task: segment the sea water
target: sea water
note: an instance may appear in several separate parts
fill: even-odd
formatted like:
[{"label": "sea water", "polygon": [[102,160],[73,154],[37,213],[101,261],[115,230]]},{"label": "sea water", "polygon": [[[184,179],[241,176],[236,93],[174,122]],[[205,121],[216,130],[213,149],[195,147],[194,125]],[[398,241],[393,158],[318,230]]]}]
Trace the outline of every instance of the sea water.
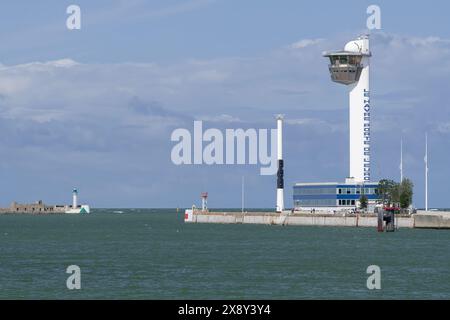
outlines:
[{"label": "sea water", "polygon": [[[450,230],[424,230],[404,228],[392,233],[378,233],[375,228],[281,226],[257,225],[184,224],[183,212],[172,209],[93,209],[90,215],[0,215],[0,299],[391,299],[450,299]],[[81,274],[81,290],[69,290],[66,285],[67,277],[66,268],[72,265],[79,266]],[[372,265],[379,266],[381,271],[381,290],[369,290],[367,286],[367,268]]]}]

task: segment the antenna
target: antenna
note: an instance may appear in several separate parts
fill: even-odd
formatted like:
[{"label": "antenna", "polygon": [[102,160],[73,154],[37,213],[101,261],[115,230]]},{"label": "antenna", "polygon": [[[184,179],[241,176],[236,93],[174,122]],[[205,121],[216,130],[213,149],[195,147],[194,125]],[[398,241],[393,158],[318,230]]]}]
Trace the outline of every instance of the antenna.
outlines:
[{"label": "antenna", "polygon": [[244,176],[242,176],[241,187],[241,212],[244,213],[244,190],[245,180]]},{"label": "antenna", "polygon": [[428,136],[426,132],[425,139],[426,137],[425,149],[425,204],[426,212],[428,209],[428,169],[429,171],[428,164]]},{"label": "antenna", "polygon": [[401,137],[401,142],[400,159],[400,183],[403,182],[403,141]]}]

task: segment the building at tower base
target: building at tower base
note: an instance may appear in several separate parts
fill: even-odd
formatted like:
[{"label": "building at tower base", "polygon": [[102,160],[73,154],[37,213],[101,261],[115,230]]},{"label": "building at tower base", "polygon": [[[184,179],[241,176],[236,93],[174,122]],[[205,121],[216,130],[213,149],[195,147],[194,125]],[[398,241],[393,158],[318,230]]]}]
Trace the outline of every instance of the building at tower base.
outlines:
[{"label": "building at tower base", "polygon": [[351,210],[360,207],[360,200],[363,195],[367,196],[368,206],[367,210],[371,212],[374,211],[376,202],[379,198],[378,193],[378,183],[372,183],[358,184],[352,179],[348,179],[343,183],[334,182],[314,183],[295,183],[293,191],[294,211],[330,211]]}]

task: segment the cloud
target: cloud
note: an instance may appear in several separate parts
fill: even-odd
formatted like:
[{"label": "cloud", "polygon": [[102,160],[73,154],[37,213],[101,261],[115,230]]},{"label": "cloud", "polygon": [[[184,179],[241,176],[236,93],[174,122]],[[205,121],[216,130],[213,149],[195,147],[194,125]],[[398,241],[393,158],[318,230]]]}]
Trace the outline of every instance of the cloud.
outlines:
[{"label": "cloud", "polygon": [[446,134],[450,133],[450,122],[445,122],[447,123],[439,123],[437,126],[437,130],[439,133]]},{"label": "cloud", "polygon": [[8,69],[12,69],[16,70],[21,69],[25,69],[29,71],[46,71],[51,69],[52,68],[68,68],[73,67],[78,65],[80,64],[71,59],[67,58],[63,59],[44,62],[34,62],[22,64],[20,64],[10,67],[3,65],[1,65],[0,70],[3,71],[7,71]]},{"label": "cloud", "polygon": [[[69,59],[0,66],[0,151],[3,156],[1,164],[4,187],[12,194],[23,195],[27,190],[22,183],[28,174],[42,183],[53,172],[55,187],[48,192],[49,197],[58,185],[74,183],[85,188],[101,206],[174,206],[168,194],[177,194],[177,205],[190,205],[200,189],[216,190],[214,204],[226,206],[236,205],[230,198],[243,174],[254,177],[254,195],[270,192],[273,186],[273,177],[257,177],[258,167],[176,166],[170,162],[171,141],[170,134],[176,128],[191,128],[194,119],[201,119],[221,128],[241,126],[259,128],[275,128],[274,113],[286,114],[286,186],[298,181],[340,180],[347,175],[348,149],[348,89],[330,81],[326,61],[321,55],[321,51],[342,47],[349,38],[340,37],[331,40],[313,39],[305,40],[261,54],[257,57],[230,57],[202,60],[184,60],[166,64],[139,63],[86,64]],[[434,158],[448,162],[448,155],[443,151],[448,145],[450,106],[445,98],[450,84],[450,44],[448,40],[435,37],[418,38],[386,34],[373,34],[372,41],[371,89],[374,177],[396,176],[398,165],[398,141],[402,135],[411,157],[423,156],[421,141],[425,131],[430,132],[430,148],[434,142],[443,147],[435,149]],[[109,193],[114,190],[126,193],[121,199],[109,199]],[[415,163],[411,161],[407,172],[416,172]],[[223,175],[228,178],[219,187],[211,181],[222,181]],[[248,203],[261,204],[257,195]],[[262,206],[272,206],[271,199],[266,199]],[[442,175],[450,175],[444,165]],[[412,178],[421,179],[422,175],[411,174]],[[125,182],[127,187],[118,187]]]},{"label": "cloud", "polygon": [[286,118],[285,123],[292,125],[298,125],[302,126],[307,125],[321,125],[325,123],[326,122],[320,119],[302,118],[304,119],[287,119]]},{"label": "cloud", "polygon": [[292,43],[289,47],[289,48],[294,49],[302,49],[307,47],[316,45],[324,41],[324,39],[318,38],[316,39],[303,39],[294,43]]},{"label": "cloud", "polygon": [[172,111],[164,107],[157,101],[142,101],[139,97],[135,96],[130,99],[129,106],[133,113],[143,116],[152,117],[157,117],[165,119],[191,120],[191,117],[182,113]]},{"label": "cloud", "polygon": [[213,116],[199,116],[198,120],[206,121],[210,122],[229,123],[238,123],[243,122],[242,120],[236,117],[226,114],[219,114],[221,115]]},{"label": "cloud", "polygon": [[332,122],[324,118],[320,119],[316,118],[305,118],[295,119],[289,118],[285,120],[286,124],[294,126],[298,126],[308,128],[312,128],[323,131],[334,132],[344,132],[347,130],[348,124],[337,121]]}]

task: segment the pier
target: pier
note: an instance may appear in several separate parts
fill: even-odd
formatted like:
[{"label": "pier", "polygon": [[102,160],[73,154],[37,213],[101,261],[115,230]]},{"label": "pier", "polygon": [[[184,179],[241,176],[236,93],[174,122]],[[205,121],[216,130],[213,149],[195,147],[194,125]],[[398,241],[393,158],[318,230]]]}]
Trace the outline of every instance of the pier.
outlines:
[{"label": "pier", "polygon": [[[257,224],[272,225],[295,226],[354,227],[377,227],[377,215],[373,214],[362,214],[338,213],[334,214],[322,213],[312,213],[305,211],[298,211],[292,212],[288,211],[284,211],[280,213],[274,212],[233,212],[205,211],[194,209],[190,209],[185,211],[185,223],[206,223],[229,224]],[[443,229],[450,229],[450,212],[436,211],[419,211],[415,214],[407,215],[396,215],[396,228],[420,228]]]},{"label": "pier", "polygon": [[78,190],[74,187],[72,194],[72,205],[65,204],[63,205],[50,205],[46,204],[41,200],[31,203],[20,204],[15,201],[11,203],[10,207],[0,208],[0,214],[28,214],[37,215],[60,214],[79,214],[90,213],[90,209],[89,205],[78,205]]}]

